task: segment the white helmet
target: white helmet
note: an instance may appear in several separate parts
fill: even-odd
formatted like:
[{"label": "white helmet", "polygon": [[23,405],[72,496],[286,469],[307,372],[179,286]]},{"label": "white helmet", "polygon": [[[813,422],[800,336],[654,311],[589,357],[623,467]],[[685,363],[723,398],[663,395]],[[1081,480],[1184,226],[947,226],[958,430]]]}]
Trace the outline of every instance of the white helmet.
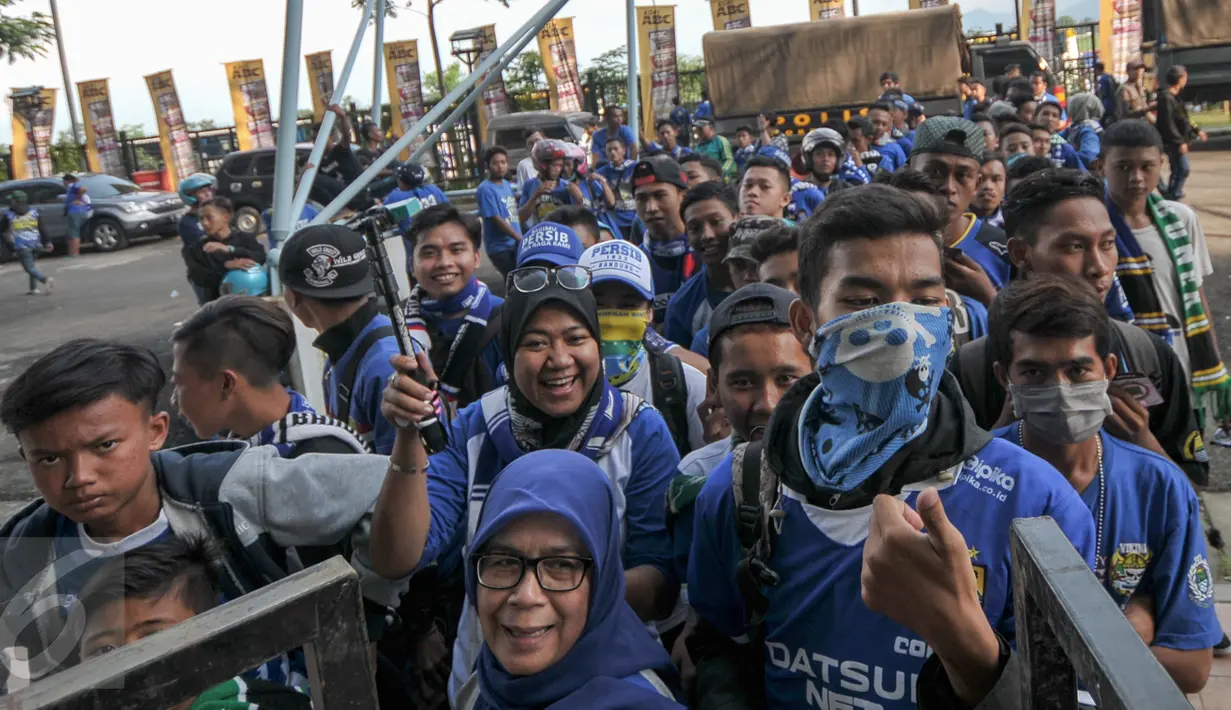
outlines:
[{"label": "white helmet", "polygon": [[810,170],[812,165],[812,156],[817,147],[824,145],[832,147],[840,158],[845,151],[845,141],[837,131],[831,128],[824,127],[810,131],[803,139],[801,151],[805,164]]}]

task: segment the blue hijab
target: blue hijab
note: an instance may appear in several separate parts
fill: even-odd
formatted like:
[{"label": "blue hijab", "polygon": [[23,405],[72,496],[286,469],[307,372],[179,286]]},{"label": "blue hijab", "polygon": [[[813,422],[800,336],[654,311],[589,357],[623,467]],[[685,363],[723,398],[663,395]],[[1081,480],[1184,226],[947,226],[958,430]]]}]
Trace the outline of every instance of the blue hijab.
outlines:
[{"label": "blue hijab", "polygon": [[571,524],[595,561],[590,573],[590,606],[584,630],[574,646],[553,666],[535,675],[518,677],[508,673],[484,643],[477,665],[481,694],[475,710],[519,710],[533,708],[608,710],[643,708],[652,710],[683,707],[646,686],[626,679],[648,668],[659,672],[669,683],[676,676],[669,657],[625,601],[624,571],[621,564],[619,520],[614,495],[608,478],[596,464],[581,454],[563,450],[541,450],[519,457],[495,478],[483,506],[464,575],[469,601],[477,606],[476,555],[497,533],[519,518],[544,511],[561,516]]}]

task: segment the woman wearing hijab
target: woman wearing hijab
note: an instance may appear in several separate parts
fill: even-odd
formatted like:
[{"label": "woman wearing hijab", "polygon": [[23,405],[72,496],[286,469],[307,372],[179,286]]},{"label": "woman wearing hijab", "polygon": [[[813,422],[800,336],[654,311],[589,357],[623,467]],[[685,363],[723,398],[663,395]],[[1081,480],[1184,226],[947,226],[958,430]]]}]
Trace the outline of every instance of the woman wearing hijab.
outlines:
[{"label": "woman wearing hijab", "polygon": [[515,708],[583,708],[597,710],[680,708],[668,683],[673,683],[676,675],[667,654],[624,600],[624,578],[620,562],[621,535],[616,496],[604,471],[583,455],[568,451],[544,450],[522,456],[495,478],[484,502],[467,561],[466,590],[482,628],[483,642],[475,672],[458,695],[458,710],[511,710]]},{"label": "woman wearing hijab", "polygon": [[[472,540],[484,499],[496,474],[529,452],[555,448],[573,451],[595,463],[606,475],[615,493],[627,602],[642,620],[662,619],[672,611],[678,585],[671,573],[672,548],[665,524],[665,492],[680,459],[662,415],[637,397],[614,389],[603,375],[598,318],[588,269],[577,265],[521,267],[509,273],[501,340],[509,382],[461,410],[450,426],[448,448],[428,459],[417,437],[410,437],[390,454],[391,470],[375,508],[372,535],[372,567],[383,576],[397,579],[438,560],[444,569],[461,562],[458,551]],[[390,379],[382,409],[389,421],[412,423],[430,416],[434,393],[410,377],[418,364],[408,358],[393,358],[399,373]],[[451,700],[475,667],[482,638],[473,606],[465,606],[454,649],[453,671],[449,686]]]},{"label": "woman wearing hijab", "polygon": [[1088,168],[1094,165],[1101,152],[1101,135],[1103,128],[1101,122],[1105,110],[1101,100],[1093,93],[1084,92],[1075,94],[1068,99],[1068,112],[1071,122],[1062,134],[1066,141],[1075,148],[1084,165]]}]

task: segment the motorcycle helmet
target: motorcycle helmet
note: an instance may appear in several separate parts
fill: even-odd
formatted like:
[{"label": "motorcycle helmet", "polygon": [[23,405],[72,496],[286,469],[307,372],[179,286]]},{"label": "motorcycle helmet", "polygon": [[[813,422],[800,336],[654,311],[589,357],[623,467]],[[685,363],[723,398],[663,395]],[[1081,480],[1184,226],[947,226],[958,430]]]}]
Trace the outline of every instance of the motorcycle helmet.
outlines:
[{"label": "motorcycle helmet", "polygon": [[180,181],[178,187],[178,193],[185,205],[194,206],[198,204],[198,200],[195,195],[200,189],[208,187],[214,187],[217,183],[213,176],[203,173],[195,173]]},{"label": "motorcycle helmet", "polygon": [[804,138],[801,149],[805,165],[810,171],[813,164],[813,154],[818,147],[823,146],[831,147],[836,153],[840,160],[845,151],[845,141],[837,131],[831,128],[820,128],[810,131]]},{"label": "motorcycle helmet", "polygon": [[588,157],[586,151],[581,146],[571,143],[566,143],[566,159],[571,160],[575,163],[577,169],[577,173],[584,176],[586,172],[588,161]]},{"label": "motorcycle helmet", "polygon": [[536,169],[540,172],[546,172],[550,163],[558,159],[565,159],[567,155],[567,144],[562,141],[555,139],[545,139],[537,143],[532,149],[531,153]]},{"label": "motorcycle helmet", "polygon": [[269,294],[269,278],[263,266],[257,265],[244,269],[238,269],[230,270],[224,277],[220,286],[220,295],[226,295],[230,294],[256,296],[261,296]]},{"label": "motorcycle helmet", "polygon": [[422,166],[412,163],[406,163],[397,168],[396,172],[396,176],[399,181],[408,185],[410,189],[416,189],[426,183],[426,172]]}]

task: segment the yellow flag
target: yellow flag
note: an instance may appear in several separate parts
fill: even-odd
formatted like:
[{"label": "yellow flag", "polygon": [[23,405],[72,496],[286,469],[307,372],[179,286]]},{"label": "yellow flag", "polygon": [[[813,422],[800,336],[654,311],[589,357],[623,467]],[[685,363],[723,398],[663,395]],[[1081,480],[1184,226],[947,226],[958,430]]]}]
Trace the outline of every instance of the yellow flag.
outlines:
[{"label": "yellow flag", "polygon": [[845,5],[844,0],[809,0],[811,17],[813,21],[829,19],[840,18],[845,16]]},{"label": "yellow flag", "polygon": [[750,0],[710,0],[713,22],[713,26],[715,31],[745,28],[752,26],[749,4]]},{"label": "yellow flag", "polygon": [[169,189],[175,190],[179,180],[199,170],[196,153],[193,149],[176,90],[171,70],[145,76],[154,107],[158,126],[162,155],[164,164],[169,167],[170,182]]},{"label": "yellow flag", "polygon": [[[417,48],[417,39],[384,44],[385,71],[391,111],[393,136],[398,137],[405,135],[419,120],[425,114],[419,59]],[[413,149],[422,144],[421,138],[400,154],[400,159],[404,161],[408,160]]]},{"label": "yellow flag", "polygon": [[52,177],[55,172],[50,149],[52,141],[56,100],[56,89],[44,88],[39,92],[25,92],[15,88],[11,97],[12,107],[12,127],[13,141],[10,150],[14,179],[24,179],[39,177]]},{"label": "yellow flag", "polygon": [[655,6],[651,7],[637,7],[638,39],[640,59],[641,96],[641,128],[644,134],[653,135],[655,119],[668,117],[673,107],[672,100],[678,96],[679,88],[674,18],[674,6]]},{"label": "yellow flag", "polygon": [[574,111],[582,110],[580,81],[577,63],[572,18],[556,18],[546,24],[537,37],[548,85],[549,101],[551,110]]},{"label": "yellow flag", "polygon": [[275,142],[265,77],[262,60],[255,60],[234,62],[225,64],[230,89],[238,146],[240,150],[274,147]]},{"label": "yellow flag", "polygon": [[[496,77],[484,92],[482,99],[482,109],[479,113],[479,133],[482,140],[486,141],[486,129],[488,121],[494,117],[509,114],[509,105],[506,90],[502,77]],[[482,35],[482,47],[476,63],[480,63],[497,49],[498,44],[494,25],[487,25],[480,28]]]},{"label": "yellow flag", "polygon": [[79,82],[77,85],[83,120],[85,126],[87,160],[90,171],[106,173],[115,176],[126,177],[111,104],[107,78],[93,81]]},{"label": "yellow flag", "polygon": [[312,107],[315,121],[318,125],[324,118],[327,103],[331,100],[334,93],[334,81],[331,54],[331,49],[313,54],[305,55],[312,101]]}]

